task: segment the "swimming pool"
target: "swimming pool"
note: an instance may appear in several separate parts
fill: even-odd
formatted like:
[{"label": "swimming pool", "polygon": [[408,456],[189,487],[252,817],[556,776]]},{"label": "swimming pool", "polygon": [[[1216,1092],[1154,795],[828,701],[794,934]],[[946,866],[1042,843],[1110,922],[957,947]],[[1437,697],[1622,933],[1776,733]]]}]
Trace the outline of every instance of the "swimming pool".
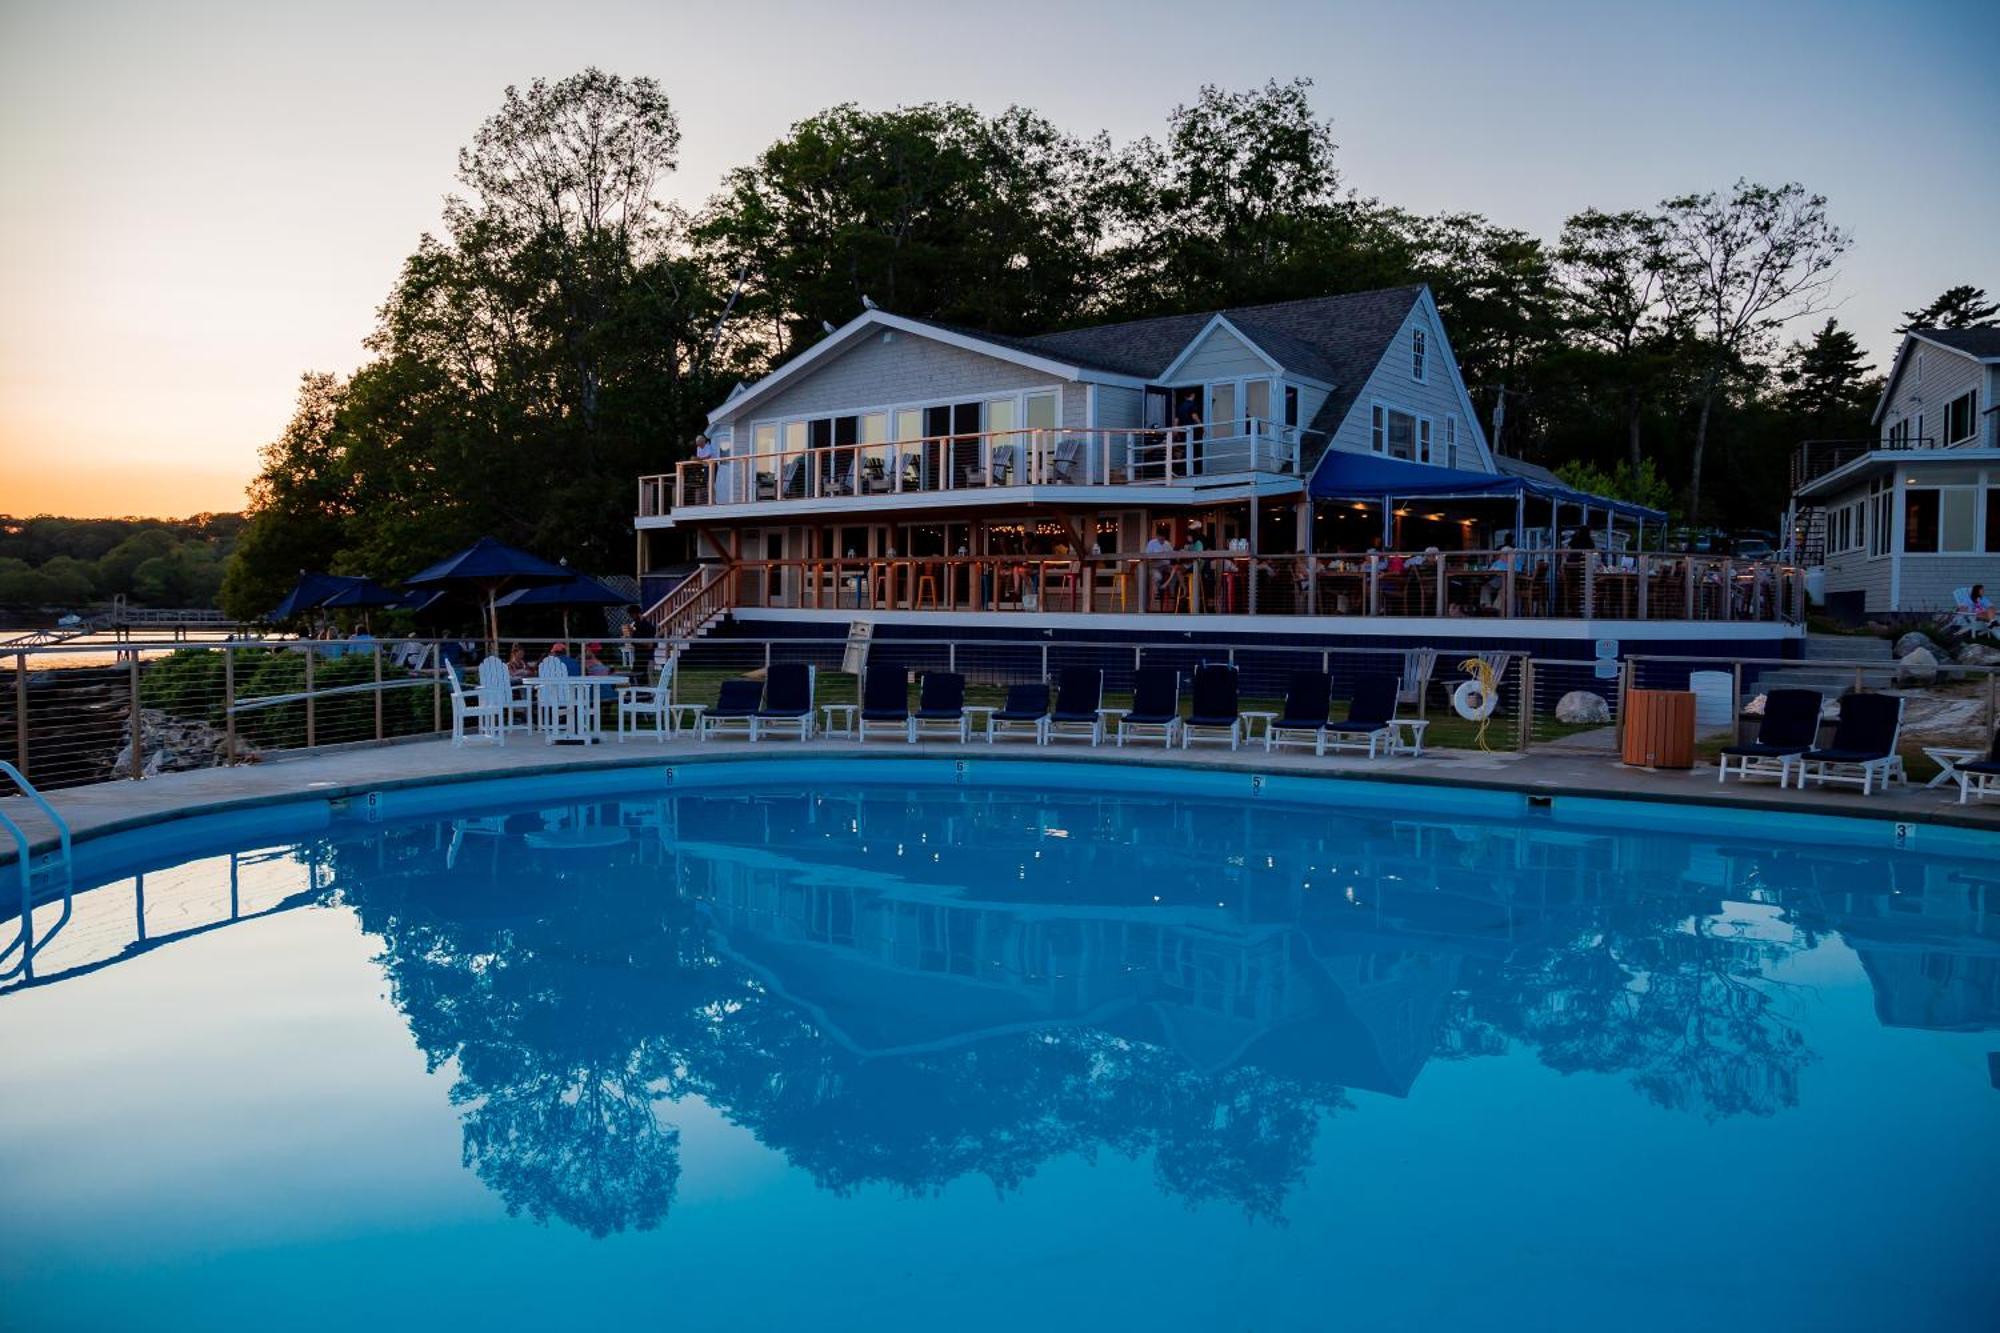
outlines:
[{"label": "swimming pool", "polygon": [[757,760],[395,791],[257,810],[82,844],[74,918],[38,960],[36,982],[0,991],[0,1326],[30,1328],[672,1327],[689,1329],[1986,1328],[2000,1305],[1993,1190],[2000,1181],[2000,860],[1990,834],[1812,818],[1325,781],[996,760]]}]

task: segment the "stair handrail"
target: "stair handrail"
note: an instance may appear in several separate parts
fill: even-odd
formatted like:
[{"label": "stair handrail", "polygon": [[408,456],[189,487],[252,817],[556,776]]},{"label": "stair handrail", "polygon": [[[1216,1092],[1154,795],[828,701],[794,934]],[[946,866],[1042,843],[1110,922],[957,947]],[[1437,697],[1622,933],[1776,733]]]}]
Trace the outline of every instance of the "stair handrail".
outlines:
[{"label": "stair handrail", "polygon": [[[727,565],[717,563],[701,565],[699,573],[689,577],[645,612],[643,617],[654,626],[659,637],[666,639],[684,639],[706,619],[727,605],[726,593],[730,584]],[[689,622],[685,630],[677,623],[684,619]]]},{"label": "stair handrail", "polygon": [[33,958],[68,922],[73,910],[72,836],[69,824],[14,764],[0,760],[0,773],[12,781],[22,795],[38,807],[56,830],[59,840],[59,864],[62,874],[63,905],[61,915],[37,943],[34,938],[33,909],[33,858],[30,840],[21,826],[4,811],[0,811],[0,824],[16,843],[21,891],[21,917],[18,938],[0,952],[0,964],[4,964],[18,948],[22,955],[19,961],[0,971],[0,980],[10,979],[31,967]]}]

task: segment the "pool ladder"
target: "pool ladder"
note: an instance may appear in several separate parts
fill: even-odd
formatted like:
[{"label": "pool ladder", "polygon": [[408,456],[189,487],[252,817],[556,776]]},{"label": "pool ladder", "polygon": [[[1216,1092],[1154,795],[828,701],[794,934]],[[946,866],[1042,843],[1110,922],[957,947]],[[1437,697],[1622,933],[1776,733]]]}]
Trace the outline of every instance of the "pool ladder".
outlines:
[{"label": "pool ladder", "polygon": [[[73,891],[71,827],[16,766],[0,760],[0,774],[11,780],[23,796],[37,806],[58,833],[58,850],[37,864],[28,836],[16,821],[0,809],[0,828],[12,836],[16,847],[21,901],[18,937],[0,953],[0,983],[18,976],[33,977],[33,959],[71,919]],[[37,937],[34,924],[35,876],[46,872],[53,874],[60,884],[62,907],[58,919]]]}]

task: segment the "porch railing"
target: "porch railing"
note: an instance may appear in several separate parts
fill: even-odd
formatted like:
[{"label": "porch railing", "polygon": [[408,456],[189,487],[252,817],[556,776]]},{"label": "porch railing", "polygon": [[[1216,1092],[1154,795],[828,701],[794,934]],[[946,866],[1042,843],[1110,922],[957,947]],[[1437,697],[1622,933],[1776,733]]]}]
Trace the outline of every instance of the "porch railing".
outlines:
[{"label": "porch railing", "polygon": [[1001,612],[1046,611],[1213,615],[1275,615],[1799,623],[1806,612],[1804,571],[1792,565],[1683,554],[1609,555],[1595,551],[1519,552],[1509,550],[1321,555],[1277,555],[1227,551],[1105,555],[975,555],[742,561],[730,566],[730,603],[740,607]]},{"label": "porch railing", "polygon": [[1210,426],[1166,429],[1040,428],[836,444],[681,463],[673,472],[638,479],[638,516],[659,517],[678,509],[747,503],[1051,486],[1121,484],[1166,485],[1250,473],[1297,474],[1303,431],[1254,417]]}]

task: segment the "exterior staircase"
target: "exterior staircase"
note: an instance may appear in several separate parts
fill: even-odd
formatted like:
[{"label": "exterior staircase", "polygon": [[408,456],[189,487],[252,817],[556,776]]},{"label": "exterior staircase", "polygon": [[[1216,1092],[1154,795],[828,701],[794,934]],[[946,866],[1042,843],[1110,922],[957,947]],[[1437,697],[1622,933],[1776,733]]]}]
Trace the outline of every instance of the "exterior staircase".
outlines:
[{"label": "exterior staircase", "polygon": [[1769,666],[1757,669],[1754,681],[1745,680],[1746,693],[1761,693],[1773,688],[1807,688],[1833,699],[1855,688],[1880,689],[1895,684],[1896,665],[1891,644],[1886,639],[1870,636],[1808,634],[1805,638],[1803,660],[1799,665]]},{"label": "exterior staircase", "polygon": [[642,618],[653,627],[656,636],[671,643],[670,656],[677,658],[683,647],[707,634],[727,613],[733,605],[734,579],[724,564],[705,564],[673,590],[644,612]]}]

